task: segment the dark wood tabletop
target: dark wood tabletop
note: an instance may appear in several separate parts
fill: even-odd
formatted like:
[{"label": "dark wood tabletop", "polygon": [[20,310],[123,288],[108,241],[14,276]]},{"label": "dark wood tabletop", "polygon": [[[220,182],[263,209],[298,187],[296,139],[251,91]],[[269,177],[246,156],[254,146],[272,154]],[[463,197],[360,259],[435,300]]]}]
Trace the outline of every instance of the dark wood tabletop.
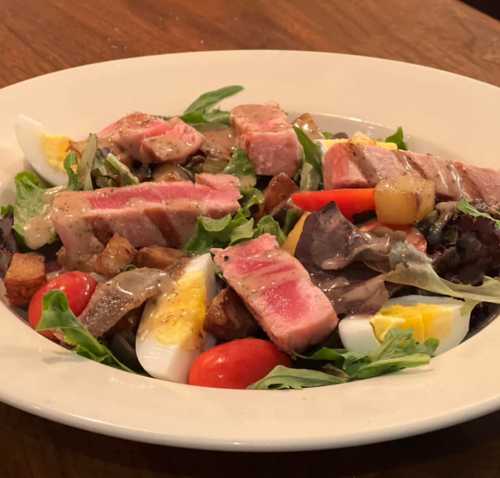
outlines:
[{"label": "dark wood tabletop", "polygon": [[[455,0],[176,0],[0,0],[0,87],[38,75],[83,64],[126,57],[173,52],[230,49],[294,49],[339,52],[381,57],[429,65],[500,85],[500,23]],[[97,435],[53,423],[0,404],[0,476],[6,478],[141,477],[215,477],[298,476],[407,477],[500,477],[500,412],[459,426],[425,435],[387,443],[347,449],[316,452],[269,454],[226,453],[186,450],[141,444]]]}]

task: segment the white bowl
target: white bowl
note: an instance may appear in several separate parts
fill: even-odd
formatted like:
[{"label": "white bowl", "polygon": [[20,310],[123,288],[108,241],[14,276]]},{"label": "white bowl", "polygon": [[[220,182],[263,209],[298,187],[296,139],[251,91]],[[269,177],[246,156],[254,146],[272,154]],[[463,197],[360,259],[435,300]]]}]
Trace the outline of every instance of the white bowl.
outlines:
[{"label": "white bowl", "polygon": [[[467,420],[500,408],[500,386],[495,365],[500,363],[500,321],[496,321],[457,348],[433,360],[429,367],[364,381],[301,391],[247,391],[208,389],[170,383],[126,373],[80,358],[38,335],[0,303],[0,401],[47,418],[92,431],[141,441],[196,448],[232,450],[298,450],[339,447],[380,441],[420,433]],[[82,137],[133,110],[167,114],[181,112],[199,93],[228,84],[243,84],[245,91],[225,104],[276,100],[288,111],[318,113],[325,125],[345,129],[369,129],[381,124],[392,130],[403,124],[413,149],[440,153],[449,157],[489,167],[499,167],[500,136],[498,132],[500,89],[487,84],[430,68],[379,59],[322,53],[279,51],[229,51],[167,55],[129,59],[85,66],[42,76],[0,90],[0,186],[3,201],[12,197],[12,176],[24,166],[13,133],[13,122],[20,112],[44,122],[51,131]]]}]

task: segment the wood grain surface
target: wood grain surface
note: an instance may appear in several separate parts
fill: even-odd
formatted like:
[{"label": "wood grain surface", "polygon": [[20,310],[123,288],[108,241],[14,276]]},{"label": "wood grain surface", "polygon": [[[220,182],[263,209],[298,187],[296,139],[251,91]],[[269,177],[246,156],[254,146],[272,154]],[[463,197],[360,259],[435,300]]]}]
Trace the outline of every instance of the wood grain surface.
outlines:
[{"label": "wood grain surface", "polygon": [[[155,0],[0,0],[0,87],[41,74],[82,64],[126,57],[170,52],[227,49],[293,49],[341,52],[382,57],[429,65],[500,85],[500,23],[455,0],[181,0],[177,1]],[[496,477],[500,476],[500,412],[444,431],[388,443],[341,450],[302,453],[264,454],[221,453],[185,450],[140,444],[79,431],[32,416],[5,405],[0,405],[0,478],[139,477],[226,477],[301,476],[402,477]]]}]

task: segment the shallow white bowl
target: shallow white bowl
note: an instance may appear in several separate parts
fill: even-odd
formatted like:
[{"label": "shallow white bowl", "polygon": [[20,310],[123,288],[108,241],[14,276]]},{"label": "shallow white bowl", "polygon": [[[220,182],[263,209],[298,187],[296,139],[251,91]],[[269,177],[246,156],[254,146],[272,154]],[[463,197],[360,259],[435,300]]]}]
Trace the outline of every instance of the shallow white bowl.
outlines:
[{"label": "shallow white bowl", "polygon": [[[77,357],[37,334],[0,303],[0,401],[47,418],[92,431],[141,441],[196,448],[234,450],[299,450],[357,445],[411,435],[451,425],[492,411],[500,407],[500,384],[495,366],[500,362],[500,321],[496,321],[464,344],[432,361],[430,367],[359,382],[302,391],[244,391],[207,389],[168,383],[123,372]],[[13,122],[20,112],[44,122],[50,130],[80,137],[133,110],[167,114],[181,112],[199,93],[228,84],[243,84],[245,91],[225,104],[277,100],[287,111],[319,113],[325,126],[351,130],[375,128],[374,132],[403,125],[410,136],[410,146],[484,166],[499,167],[500,136],[498,132],[500,88],[434,69],[385,60],[335,54],[277,51],[234,51],[180,54],[138,58],[85,66],[39,77],[0,90],[0,187],[5,201],[13,191],[12,176],[24,166],[13,134]]]}]

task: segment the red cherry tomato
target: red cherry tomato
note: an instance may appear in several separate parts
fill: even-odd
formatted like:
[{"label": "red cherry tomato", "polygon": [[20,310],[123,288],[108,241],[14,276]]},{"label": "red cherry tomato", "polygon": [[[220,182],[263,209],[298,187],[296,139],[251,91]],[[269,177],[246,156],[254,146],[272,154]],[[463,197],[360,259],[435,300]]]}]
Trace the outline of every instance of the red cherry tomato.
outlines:
[{"label": "red cherry tomato", "polygon": [[[42,312],[42,303],[44,295],[48,292],[54,290],[59,290],[65,293],[71,310],[75,315],[79,315],[83,310],[89,301],[96,287],[96,280],[88,274],[81,272],[75,271],[61,274],[48,282],[37,291],[33,296],[30,302],[28,312],[28,319],[32,327],[36,328],[41,318]],[[49,331],[42,334],[48,337],[54,337]]]},{"label": "red cherry tomato", "polygon": [[424,236],[414,226],[392,225],[382,224],[376,220],[372,220],[363,224],[359,227],[363,232],[369,232],[379,226],[386,227],[392,229],[401,231],[406,234],[406,241],[414,246],[418,250],[422,252],[426,252],[427,246],[427,242]]},{"label": "red cherry tomato", "polygon": [[189,374],[188,383],[192,385],[221,388],[244,389],[264,377],[277,365],[291,366],[290,358],[269,341],[253,338],[246,338],[231,341],[217,346],[203,353],[194,361]]}]

